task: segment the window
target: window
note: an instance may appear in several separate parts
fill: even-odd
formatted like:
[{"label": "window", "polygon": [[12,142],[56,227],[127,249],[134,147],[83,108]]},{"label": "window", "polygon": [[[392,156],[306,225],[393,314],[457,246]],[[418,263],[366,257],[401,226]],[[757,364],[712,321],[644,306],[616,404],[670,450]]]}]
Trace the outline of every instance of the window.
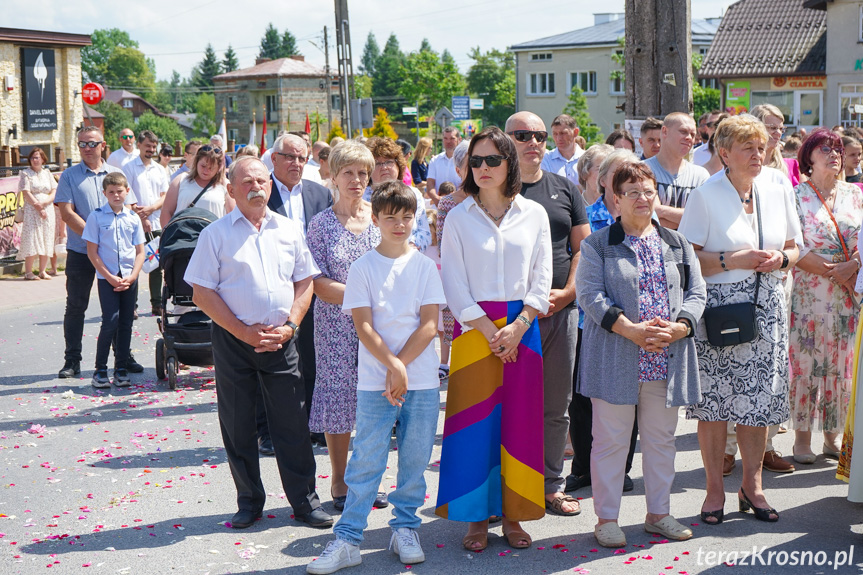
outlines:
[{"label": "window", "polygon": [[859,8],[858,31],[858,42],[863,42],[863,4]]},{"label": "window", "polygon": [[532,73],[528,75],[528,95],[555,95],[555,74],[551,72],[543,72],[541,73]]},{"label": "window", "polygon": [[714,79],[698,79],[699,85],[704,88],[719,89],[719,84],[717,79],[713,78]]},{"label": "window", "polygon": [[613,69],[611,73],[610,80],[609,91],[610,95],[625,95],[625,82],[623,78],[625,72],[622,68],[622,63],[624,54],[623,50],[617,49],[611,57],[612,61],[617,69]]},{"label": "window", "polygon": [[571,72],[570,75],[569,92],[571,93],[573,87],[578,86],[585,94],[590,95],[597,93],[597,74],[594,70],[587,72]]},{"label": "window", "polygon": [[237,111],[237,101],[236,97],[232,96],[228,96],[228,102],[227,107],[229,112],[232,113],[236,113]]},{"label": "window", "polygon": [[229,129],[227,133],[228,140],[232,140],[236,142],[239,136],[238,134],[238,130],[236,129]]},{"label": "window", "polygon": [[129,109],[133,108],[133,100],[131,99],[123,99],[123,108]]},{"label": "window", "polygon": [[619,77],[611,78],[609,91],[611,95],[625,95],[625,81]]},{"label": "window", "polygon": [[553,54],[551,53],[534,53],[530,55],[530,62],[544,62],[551,61]]},{"label": "window", "polygon": [[771,104],[777,107],[785,115],[784,122],[787,125],[797,125],[794,116],[794,92],[790,91],[752,91],[750,99],[750,106],[754,107],[761,104]]},{"label": "window", "polygon": [[266,112],[266,118],[268,122],[278,122],[278,99],[277,95],[267,95],[265,100]]},{"label": "window", "polygon": [[332,94],[330,95],[331,103],[331,108],[335,110],[340,110],[341,108],[341,98],[339,94]]},{"label": "window", "polygon": [[839,115],[840,123],[844,126],[855,126],[859,127],[863,126],[863,85],[858,84],[856,85],[853,84],[849,85],[839,85]]}]

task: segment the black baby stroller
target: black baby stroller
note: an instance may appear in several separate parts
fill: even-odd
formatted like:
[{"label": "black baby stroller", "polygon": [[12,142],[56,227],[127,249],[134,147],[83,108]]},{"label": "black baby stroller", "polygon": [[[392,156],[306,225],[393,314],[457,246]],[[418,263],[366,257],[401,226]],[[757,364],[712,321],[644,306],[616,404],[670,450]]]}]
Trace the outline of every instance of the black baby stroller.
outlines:
[{"label": "black baby stroller", "polygon": [[[160,266],[165,274],[161,297],[161,317],[156,320],[163,337],[156,342],[156,374],[161,381],[167,377],[171,389],[176,389],[178,371],[180,363],[202,367],[213,366],[213,359],[211,337],[211,320],[204,312],[194,307],[192,287],[183,280],[185,272],[202,230],[218,218],[211,212],[193,206],[206,190],[206,187],[189,207],[177,213],[163,230],[160,242],[159,254]],[[171,312],[167,311],[169,302],[177,307]]]}]

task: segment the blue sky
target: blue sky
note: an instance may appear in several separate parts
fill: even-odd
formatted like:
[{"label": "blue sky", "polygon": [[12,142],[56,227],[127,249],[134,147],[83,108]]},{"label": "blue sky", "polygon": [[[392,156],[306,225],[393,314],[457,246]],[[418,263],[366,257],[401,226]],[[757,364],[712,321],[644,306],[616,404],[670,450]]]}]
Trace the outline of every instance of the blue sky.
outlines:
[{"label": "blue sky", "polygon": [[[280,30],[289,29],[299,40],[299,48],[308,61],[322,66],[324,62],[322,31],[328,25],[330,36],[330,65],[335,67],[333,2],[329,0],[191,0],[176,1],[152,0],[145,2],[108,0],[40,0],[38,10],[5,10],[3,26],[75,33],[91,33],[94,29],[117,27],[128,31],[148,56],[155,60],[158,78],[169,78],[174,68],[185,77],[203,56],[205,45],[210,41],[220,57],[230,43],[239,56],[241,67],[252,66],[267,22],[272,22]],[[592,25],[596,6],[607,12],[624,11],[624,0],[607,0],[601,3],[585,0],[439,0],[421,3],[413,1],[395,3],[390,0],[351,0],[349,5],[355,66],[358,62],[368,33],[373,31],[382,47],[391,31],[396,33],[403,51],[416,50],[425,36],[436,50],[450,49],[462,71],[466,71],[472,61],[466,55],[472,46],[503,49],[510,45]],[[719,17],[733,1],[692,0],[693,18]]]}]

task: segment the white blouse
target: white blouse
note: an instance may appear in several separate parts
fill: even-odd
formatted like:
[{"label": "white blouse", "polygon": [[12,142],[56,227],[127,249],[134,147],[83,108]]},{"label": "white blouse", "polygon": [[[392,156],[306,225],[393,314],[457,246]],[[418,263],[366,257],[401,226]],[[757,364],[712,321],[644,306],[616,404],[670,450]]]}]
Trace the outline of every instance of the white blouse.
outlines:
[{"label": "white blouse", "polygon": [[[705,252],[729,252],[747,249],[759,249],[757,218],[755,210],[751,216],[745,212],[738,193],[725,174],[721,177],[713,177],[704,184],[691,192],[678,229],[691,243],[702,246]],[[761,206],[763,236],[763,250],[781,250],[787,240],[794,239],[799,248],[803,246],[802,234],[795,204],[794,193],[789,181],[784,182],[758,177],[755,182]],[[741,282],[755,272],[751,269],[732,269],[703,278],[709,284]],[[781,278],[781,272],[771,272]]]},{"label": "white blouse", "polygon": [[441,270],[444,289],[449,308],[465,329],[470,329],[467,323],[486,315],[477,302],[490,301],[519,301],[544,313],[548,312],[552,273],[552,261],[550,227],[547,213],[541,205],[520,195],[516,195],[510,210],[497,227],[470,196],[446,215],[446,228],[441,247]]}]

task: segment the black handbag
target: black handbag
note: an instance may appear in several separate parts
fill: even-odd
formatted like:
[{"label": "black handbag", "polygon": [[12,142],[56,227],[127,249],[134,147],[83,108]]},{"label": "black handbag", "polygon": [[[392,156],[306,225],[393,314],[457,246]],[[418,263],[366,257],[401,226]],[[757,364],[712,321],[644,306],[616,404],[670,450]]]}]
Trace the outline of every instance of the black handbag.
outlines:
[{"label": "black handbag", "polygon": [[[758,336],[759,332],[756,317],[756,311],[761,279],[761,273],[756,271],[756,284],[753,302],[744,302],[705,309],[702,316],[705,324],[708,340],[711,345],[721,347],[735,345],[752,341]],[[753,194],[756,209],[759,241],[759,249],[763,249],[763,236],[760,203],[755,185],[753,182]]]}]

